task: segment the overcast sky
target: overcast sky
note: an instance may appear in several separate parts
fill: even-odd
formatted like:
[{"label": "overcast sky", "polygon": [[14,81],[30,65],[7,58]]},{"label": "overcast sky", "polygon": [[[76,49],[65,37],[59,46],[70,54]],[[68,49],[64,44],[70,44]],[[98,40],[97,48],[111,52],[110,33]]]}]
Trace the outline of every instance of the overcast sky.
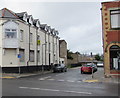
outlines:
[{"label": "overcast sky", "polygon": [[[54,2],[55,0],[51,2],[39,2],[39,0],[35,1],[36,0],[21,0],[17,1],[13,0],[6,0],[2,1],[2,0],[0,2],[0,9],[4,8],[4,7],[9,9],[17,13],[26,11],[29,15],[33,15],[33,18],[37,18],[40,20],[41,24],[44,23],[45,23],[59,31],[59,35],[60,39],[65,39],[68,45],[68,49],[69,49],[74,52],[78,51],[81,53],[85,53],[90,54],[90,52],[96,53],[100,53],[101,54],[103,52],[102,47],[102,32],[101,13],[100,9],[101,7],[101,2],[100,2],[93,0],[85,0],[77,2],[67,2],[69,1],[63,2]],[[108,0],[103,0],[106,1]]]}]

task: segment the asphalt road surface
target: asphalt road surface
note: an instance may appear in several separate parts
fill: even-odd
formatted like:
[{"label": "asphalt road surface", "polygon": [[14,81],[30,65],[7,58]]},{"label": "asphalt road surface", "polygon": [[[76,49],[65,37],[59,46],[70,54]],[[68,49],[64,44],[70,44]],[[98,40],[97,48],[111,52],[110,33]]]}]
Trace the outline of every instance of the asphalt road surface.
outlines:
[{"label": "asphalt road surface", "polygon": [[[62,73],[52,73],[41,75],[39,75],[28,77],[16,79],[3,79],[2,82],[2,96],[118,96],[118,84],[114,83],[110,83],[96,82],[91,83],[82,81],[89,77],[91,77],[91,75],[87,74],[81,74],[78,67],[73,69],[69,69],[68,72]],[[99,69],[98,70],[99,72]]]}]

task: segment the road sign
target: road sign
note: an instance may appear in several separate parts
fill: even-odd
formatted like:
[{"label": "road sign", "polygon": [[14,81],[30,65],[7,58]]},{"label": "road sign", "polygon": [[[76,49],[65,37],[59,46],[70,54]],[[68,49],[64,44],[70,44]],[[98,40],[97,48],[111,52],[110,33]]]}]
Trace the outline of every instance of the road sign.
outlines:
[{"label": "road sign", "polygon": [[18,58],[21,58],[21,56],[22,55],[18,54]]}]

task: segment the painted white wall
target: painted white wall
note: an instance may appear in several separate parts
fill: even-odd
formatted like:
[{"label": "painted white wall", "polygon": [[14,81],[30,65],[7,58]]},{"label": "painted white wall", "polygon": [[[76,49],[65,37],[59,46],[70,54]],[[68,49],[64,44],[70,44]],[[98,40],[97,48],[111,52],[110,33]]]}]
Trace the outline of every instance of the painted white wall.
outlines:
[{"label": "painted white wall", "polygon": [[[13,42],[13,39],[11,43],[9,40],[10,44],[8,46],[8,41],[5,42],[7,43],[3,43],[3,47],[4,46],[6,45],[6,49],[3,50],[1,47],[0,50],[0,54],[4,53],[2,54],[4,55],[0,55],[0,60],[3,57],[2,61],[4,62],[1,64],[3,67],[10,67],[23,66],[27,66],[27,63],[29,59],[29,50],[28,52],[29,48],[29,25],[25,23],[24,23],[20,20],[13,20],[16,22],[9,21],[11,22],[6,23],[3,27],[5,29],[6,27],[11,28],[17,28],[17,42],[18,40],[17,44],[13,43],[16,41]],[[42,44],[45,44],[45,32],[39,29],[38,32],[38,34],[40,37],[41,44],[38,46],[38,50],[40,50],[40,62],[37,63],[40,65],[46,65],[44,64],[49,65],[49,43],[50,41],[50,57],[51,55],[50,59],[50,63],[56,64],[54,63],[59,63],[59,46],[58,42],[59,42],[57,38],[56,40],[56,37],[50,34],[49,36],[47,32],[46,35],[46,64],[45,61],[45,45]],[[36,47],[37,47],[36,38],[37,37],[36,32],[36,28],[34,26],[30,26],[30,31],[33,35],[33,41],[34,42],[30,43],[30,49],[33,50],[34,50],[34,57],[35,55],[34,60],[34,62],[29,62],[29,66],[34,66],[32,65],[36,66],[37,53],[35,52],[37,52]],[[25,61],[23,62],[19,62],[18,53],[19,55],[19,49],[24,49],[25,51]],[[5,41],[4,35],[1,35],[4,34],[4,31],[2,31],[2,25],[0,28],[0,33],[1,31],[0,36],[2,36],[0,39],[1,42],[0,43],[2,47],[2,39],[4,39]],[[23,31],[24,36],[23,41],[21,41],[19,35],[20,37],[20,30],[24,30]],[[13,44],[17,46],[16,47],[15,49],[11,48],[14,46],[12,46]],[[57,62],[54,61],[58,60],[57,61]],[[17,22],[18,24],[15,23]],[[54,44],[54,49],[53,47]],[[55,53],[55,58],[54,56]],[[56,46],[57,44],[57,48]],[[43,51],[42,49],[43,47]],[[2,49],[3,51],[2,53]],[[49,40],[48,39],[49,37]]]},{"label": "painted white wall", "polygon": [[[4,22],[3,29],[3,40],[4,38],[3,43],[3,47],[6,48],[18,48],[18,24],[13,21],[12,20],[7,22],[7,19],[5,24]],[[12,29],[16,29],[17,31],[17,38],[5,38],[5,29],[9,29],[7,28]]]},{"label": "painted white wall", "polygon": [[2,68],[2,26],[1,23],[2,25],[2,20],[0,18],[0,65]]}]

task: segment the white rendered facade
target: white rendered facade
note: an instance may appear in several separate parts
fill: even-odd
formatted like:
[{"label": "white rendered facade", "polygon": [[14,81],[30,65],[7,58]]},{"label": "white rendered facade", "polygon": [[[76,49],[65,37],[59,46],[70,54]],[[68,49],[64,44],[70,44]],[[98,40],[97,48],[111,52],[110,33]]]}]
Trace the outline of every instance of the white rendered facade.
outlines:
[{"label": "white rendered facade", "polygon": [[[41,25],[38,19],[35,23],[37,24],[35,24],[33,23],[34,19],[30,18],[31,17],[30,15],[28,19],[28,16],[24,15],[23,18],[24,19],[5,17],[0,17],[0,66],[3,67],[7,67],[32,66],[50,65],[52,64],[59,63],[59,38],[57,32],[56,34],[56,30],[52,30],[49,26],[45,25],[42,29],[42,23]],[[27,18],[27,19],[25,18],[26,16]],[[38,43],[39,40],[39,45]]]}]

